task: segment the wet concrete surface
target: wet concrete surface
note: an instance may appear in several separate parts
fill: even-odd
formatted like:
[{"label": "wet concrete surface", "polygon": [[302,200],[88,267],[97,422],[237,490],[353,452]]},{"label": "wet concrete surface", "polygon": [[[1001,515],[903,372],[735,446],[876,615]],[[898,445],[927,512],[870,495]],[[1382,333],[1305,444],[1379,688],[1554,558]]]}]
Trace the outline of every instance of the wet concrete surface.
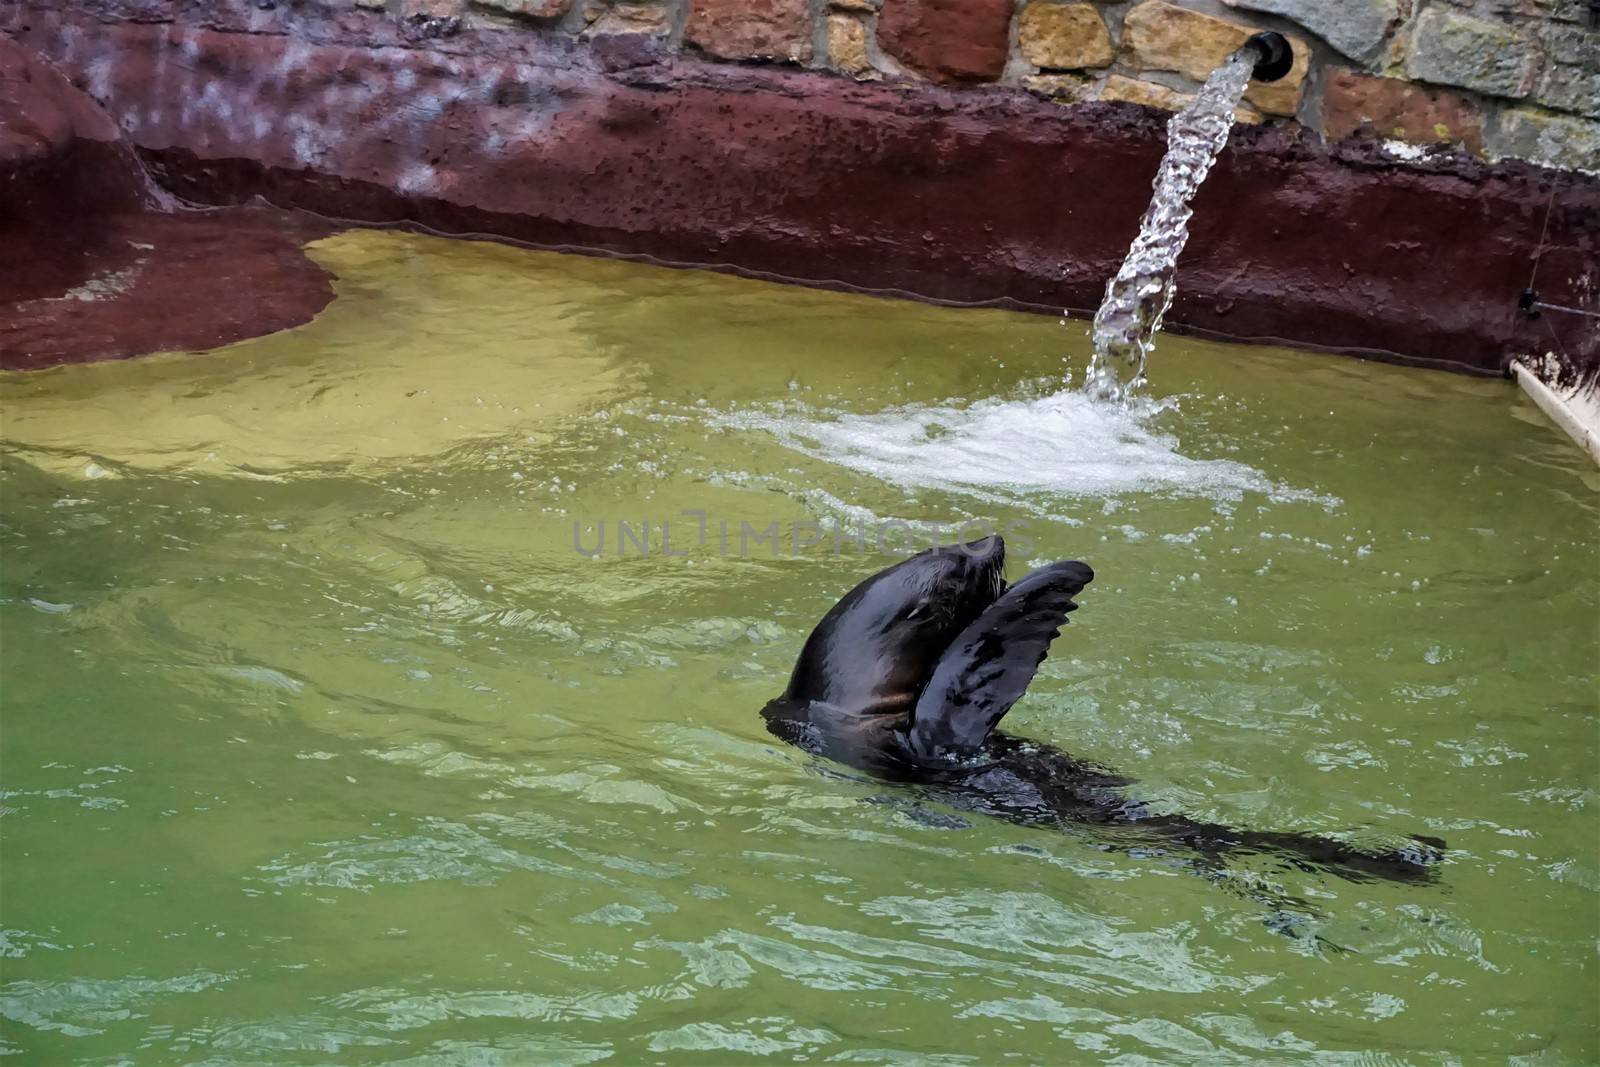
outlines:
[{"label": "wet concrete surface", "polygon": [[243,207],[209,211],[139,212],[94,216],[86,221],[94,233],[69,243],[60,229],[30,235],[8,234],[0,274],[19,283],[0,288],[0,369],[35,369],[65,362],[89,362],[166,351],[205,350],[304,324],[334,297],[328,275],[302,252],[303,243],[331,232],[327,223],[276,209]]}]

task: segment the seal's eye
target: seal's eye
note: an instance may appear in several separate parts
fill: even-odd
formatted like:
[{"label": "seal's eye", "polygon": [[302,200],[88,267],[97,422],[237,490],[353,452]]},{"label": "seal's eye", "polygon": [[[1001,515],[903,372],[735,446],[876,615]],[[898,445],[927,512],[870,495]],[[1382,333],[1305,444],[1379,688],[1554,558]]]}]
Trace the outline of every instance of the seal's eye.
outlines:
[{"label": "seal's eye", "polygon": [[928,605],[926,601],[919,601],[906,611],[902,617],[904,621],[916,621],[927,617],[929,613],[928,609]]}]

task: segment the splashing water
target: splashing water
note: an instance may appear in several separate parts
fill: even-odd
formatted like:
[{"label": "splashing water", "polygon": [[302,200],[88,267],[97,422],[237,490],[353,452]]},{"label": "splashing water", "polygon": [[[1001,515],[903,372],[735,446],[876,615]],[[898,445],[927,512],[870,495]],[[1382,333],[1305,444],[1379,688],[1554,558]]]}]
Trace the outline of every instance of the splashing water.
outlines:
[{"label": "splashing water", "polygon": [[1188,238],[1187,223],[1192,213],[1189,204],[1227,139],[1235,119],[1234,112],[1248,84],[1258,55],[1247,47],[1234,54],[1211,74],[1193,102],[1168,123],[1168,148],[1154,183],[1155,192],[1138,234],[1117,274],[1110,280],[1092,327],[1094,354],[1083,388],[1098,401],[1123,401],[1145,383],[1145,360],[1175,293],[1173,276],[1176,262]]},{"label": "splashing water", "polygon": [[971,403],[911,404],[867,414],[817,411],[790,404],[778,412],[744,412],[719,420],[723,427],[766,430],[787,448],[903,487],[960,493],[995,504],[1058,515],[1062,502],[1137,493],[1236,501],[1246,492],[1259,492],[1274,500],[1308,500],[1335,507],[1338,501],[1274,482],[1261,471],[1231,459],[1193,459],[1179,453],[1177,439],[1159,428],[1160,417],[1174,405],[1140,397],[1123,406],[1104,405],[1076,391],[1064,391],[1037,397],[990,398]]}]

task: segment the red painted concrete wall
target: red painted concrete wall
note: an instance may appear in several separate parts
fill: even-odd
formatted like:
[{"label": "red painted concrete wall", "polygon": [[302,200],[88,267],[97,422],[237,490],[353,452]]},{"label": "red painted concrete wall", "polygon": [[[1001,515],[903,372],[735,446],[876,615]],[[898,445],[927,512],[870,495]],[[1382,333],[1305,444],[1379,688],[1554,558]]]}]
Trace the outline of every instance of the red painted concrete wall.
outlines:
[{"label": "red painted concrete wall", "polygon": [[[366,220],[412,219],[444,230],[485,232],[552,245],[573,245],[954,301],[1090,310],[1134,234],[1164,142],[1161,114],[1125,104],[1062,108],[1018,90],[961,91],[864,83],[820,72],[700,63],[658,49],[632,35],[589,42],[491,29],[420,38],[403,25],[246,12],[212,27],[65,14],[51,6],[20,7],[16,36],[58,60],[106,106],[171,186],[196,199],[227,202],[255,196]],[[1240,127],[1200,196],[1169,325],[1238,338],[1267,339],[1494,374],[1509,355],[1550,348],[1553,322],[1520,319],[1514,307],[1539,250],[1537,283],[1552,302],[1591,303],[1600,248],[1600,180],[1515,162],[1490,165],[1458,153],[1406,164],[1360,138],[1331,147],[1295,129]],[[1558,343],[1581,358],[1596,358],[1596,335],[1557,322]]]}]

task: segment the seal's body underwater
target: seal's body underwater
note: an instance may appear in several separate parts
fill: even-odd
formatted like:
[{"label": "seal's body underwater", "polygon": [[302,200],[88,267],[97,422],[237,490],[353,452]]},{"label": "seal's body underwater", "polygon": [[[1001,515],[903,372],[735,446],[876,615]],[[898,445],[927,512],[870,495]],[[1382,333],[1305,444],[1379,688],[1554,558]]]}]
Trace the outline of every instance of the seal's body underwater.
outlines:
[{"label": "seal's body underwater", "polygon": [[1045,566],[1007,587],[1003,577],[1005,550],[1002,538],[995,537],[927,550],[863,580],[832,608],[808,637],[785,693],[762,710],[770,731],[797,746],[886,778],[925,785],[936,800],[1024,824],[1055,826],[1093,824],[1124,827],[1149,845],[1180,844],[1206,857],[1228,852],[1265,852],[1354,879],[1372,876],[1405,881],[1426,880],[1444,842],[1420,837],[1397,849],[1367,851],[1333,839],[1301,834],[1247,831],[1151,811],[1120,792],[1132,780],[1079,761],[1048,745],[1007,736],[993,728],[1025,691],[1094,572],[1082,562],[1066,561]]}]

